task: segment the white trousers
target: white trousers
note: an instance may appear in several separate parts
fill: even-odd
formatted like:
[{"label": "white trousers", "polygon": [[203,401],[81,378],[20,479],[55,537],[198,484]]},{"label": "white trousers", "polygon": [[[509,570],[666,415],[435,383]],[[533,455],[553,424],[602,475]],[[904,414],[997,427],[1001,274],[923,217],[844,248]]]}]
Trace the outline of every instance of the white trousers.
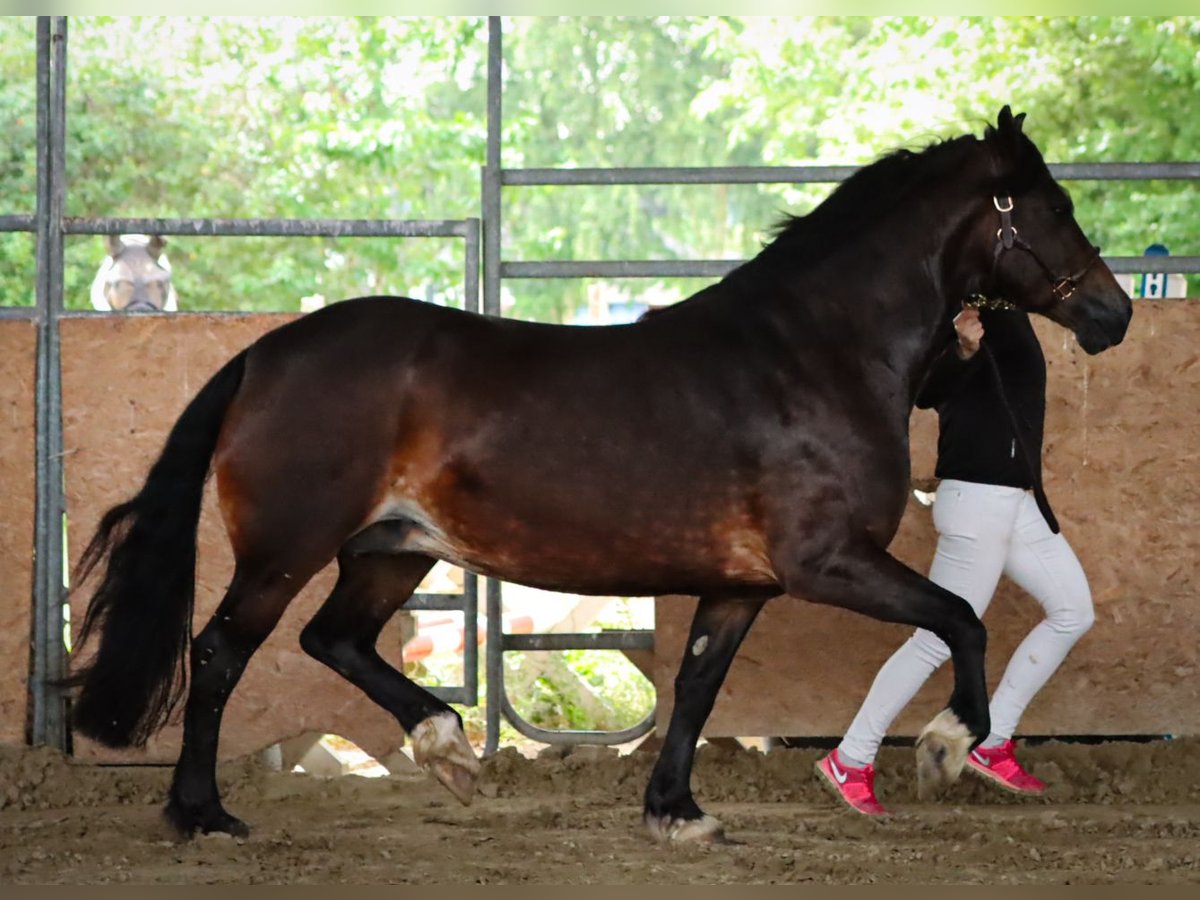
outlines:
[{"label": "white trousers", "polygon": [[[1037,600],[1047,614],[1016,649],[990,704],[992,735],[1010,739],[1026,707],[1095,619],[1086,576],[1065,537],[1051,532],[1030,493],[1023,489],[944,479],[938,487],[932,516],[940,539],[928,578],[966,600],[982,618],[1003,573]],[[919,629],[882,667],[840,746],[841,755],[860,763],[871,763],[889,726],[931,674],[950,657],[949,649],[934,633]]]}]

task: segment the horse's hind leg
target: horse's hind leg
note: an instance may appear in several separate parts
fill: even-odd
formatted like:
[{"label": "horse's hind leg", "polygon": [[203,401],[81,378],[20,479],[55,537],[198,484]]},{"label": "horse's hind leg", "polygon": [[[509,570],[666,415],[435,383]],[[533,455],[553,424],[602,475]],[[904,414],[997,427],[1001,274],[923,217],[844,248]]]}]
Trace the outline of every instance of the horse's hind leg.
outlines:
[{"label": "horse's hind leg", "polygon": [[240,563],[227,593],[210,621],[191,643],[191,684],[185,712],[183,744],[165,810],[166,818],[183,837],[196,833],[222,832],[244,837],[250,832],[245,823],[226,812],[220,801],[215,774],[220,724],[225,705],[250,658],[272,630],[289,602],[313,573],[285,572],[266,573]]},{"label": "horse's hind leg", "polygon": [[360,552],[351,544],[339,556],[339,578],[332,594],[301,634],[301,645],[310,655],[334,669],[394,716],[412,739],[416,763],[434,775],[464,804],[471,802],[480,766],[463,732],[461,718],[452,708],[401,674],[381,658],[375,646],[382,627],[410,597],[435,560],[413,553]]},{"label": "horse's hind leg", "polygon": [[719,842],[725,838],[718,820],[704,814],[695,801],[690,788],[690,779],[697,741],[736,651],[765,601],[724,598],[701,598],[692,623],[681,666],[675,681],[675,702],[666,738],[647,787],[644,810],[645,821],[652,834],[661,841]]}]

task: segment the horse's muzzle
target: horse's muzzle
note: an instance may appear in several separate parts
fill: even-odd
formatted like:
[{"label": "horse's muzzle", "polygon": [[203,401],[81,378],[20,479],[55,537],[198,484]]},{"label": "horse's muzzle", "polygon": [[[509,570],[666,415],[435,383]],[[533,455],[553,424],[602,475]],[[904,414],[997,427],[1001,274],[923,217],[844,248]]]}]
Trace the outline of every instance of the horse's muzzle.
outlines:
[{"label": "horse's muzzle", "polygon": [[158,312],[162,311],[161,307],[157,305],[149,299],[135,298],[121,311],[128,312]]},{"label": "horse's muzzle", "polygon": [[1122,292],[1120,299],[1115,301],[1103,301],[1089,300],[1085,301],[1076,322],[1072,328],[1081,347],[1091,356],[1122,343],[1132,316],[1132,304],[1127,295]]}]

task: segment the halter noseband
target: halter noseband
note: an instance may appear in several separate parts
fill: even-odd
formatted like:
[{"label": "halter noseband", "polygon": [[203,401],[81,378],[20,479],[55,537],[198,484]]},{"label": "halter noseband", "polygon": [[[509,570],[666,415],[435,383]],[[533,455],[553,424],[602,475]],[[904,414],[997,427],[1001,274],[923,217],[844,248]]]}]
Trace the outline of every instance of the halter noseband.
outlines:
[{"label": "halter noseband", "polygon": [[1003,253],[1015,247],[1028,253],[1042,270],[1050,284],[1050,289],[1054,297],[1054,304],[1061,303],[1074,294],[1079,282],[1100,257],[1100,248],[1093,245],[1093,253],[1087,263],[1075,273],[1062,277],[1056,277],[1042,259],[1026,241],[1020,237],[1017,229],[1012,220],[1014,205],[1011,195],[994,195],[993,204],[1000,214],[1001,226],[997,231],[992,270],[994,275]]}]

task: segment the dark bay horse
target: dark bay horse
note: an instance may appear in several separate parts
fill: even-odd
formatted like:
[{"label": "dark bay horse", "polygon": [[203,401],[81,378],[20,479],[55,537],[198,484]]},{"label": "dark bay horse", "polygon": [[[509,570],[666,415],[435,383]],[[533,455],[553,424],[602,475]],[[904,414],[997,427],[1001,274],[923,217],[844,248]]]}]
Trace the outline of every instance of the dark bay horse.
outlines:
[{"label": "dark bay horse", "polygon": [[[335,304],[265,335],[222,368],[186,407],[137,496],[106,513],[80,564],[83,574],[105,562],[83,631],[101,634],[97,653],[78,674],[77,729],[111,746],[142,743],[182,698],[191,650],[183,745],[165,813],[180,833],[248,830],[222,807],[214,778],[221,713],[246,664],[302,585],[335,557],[340,568],[336,588],[300,636],[303,649],[364,690],[411,734],[416,759],[465,803],[480,769],[454,710],[383,662],[374,647],[380,631],[439,558],[488,576],[558,591],[622,595],[692,594],[701,597],[679,673],[669,732],[645,793],[645,821],[663,840],[718,840],[722,829],[694,801],[689,784],[695,745],[731,659],[765,601],[782,593],[935,632],[952,649],[955,684],[948,705],[923,735],[925,764],[951,780],[990,727],[984,673],[985,629],[966,602],[896,561],[886,550],[899,524],[909,486],[908,418],[927,362],[951,335],[950,318],[969,295],[999,296],[1069,327],[1089,354],[1123,340],[1132,304],[1074,220],[1071,203],[1007,106],[981,139],[967,134],[917,152],[898,151],[860,170],[809,215],[790,219],[758,256],[692,298],[636,324],[605,327],[553,326],[482,317],[406,299],[367,298]],[[232,583],[212,620],[191,638],[196,525],[210,464],[236,562]]]}]

